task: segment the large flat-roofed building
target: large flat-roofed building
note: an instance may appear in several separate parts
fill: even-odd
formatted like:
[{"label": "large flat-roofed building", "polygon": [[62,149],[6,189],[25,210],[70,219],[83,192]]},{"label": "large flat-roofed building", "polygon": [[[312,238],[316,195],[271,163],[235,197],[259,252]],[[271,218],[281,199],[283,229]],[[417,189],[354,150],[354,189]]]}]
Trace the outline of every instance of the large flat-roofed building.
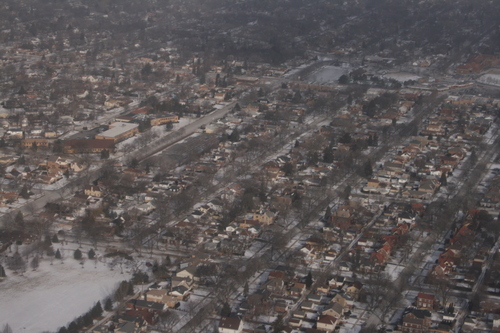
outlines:
[{"label": "large flat-roofed building", "polygon": [[138,133],[139,129],[138,130],[139,125],[134,123],[115,122],[109,126],[110,129],[99,134],[95,136],[95,139],[107,139],[114,140],[115,143],[126,139]]},{"label": "large flat-roofed building", "polygon": [[158,115],[154,118],[150,120],[152,126],[157,126],[165,124],[169,122],[175,122],[175,123],[179,121],[178,116],[171,114],[161,114],[163,115]]},{"label": "large flat-roofed building", "polygon": [[111,153],[114,149],[114,140],[107,139],[103,140],[89,139],[75,139],[69,140],[64,141],[63,149],[64,153],[72,154],[75,153],[101,153],[104,149]]}]

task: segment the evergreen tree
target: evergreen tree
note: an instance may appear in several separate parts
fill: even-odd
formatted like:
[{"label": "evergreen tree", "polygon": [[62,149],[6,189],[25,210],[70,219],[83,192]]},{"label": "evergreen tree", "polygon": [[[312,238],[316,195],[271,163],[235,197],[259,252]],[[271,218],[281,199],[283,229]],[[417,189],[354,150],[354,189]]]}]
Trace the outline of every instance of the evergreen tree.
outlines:
[{"label": "evergreen tree", "polygon": [[57,234],[54,234],[53,238],[52,236],[52,243],[58,243],[59,241]]},{"label": "evergreen tree", "polygon": [[349,200],[351,194],[352,188],[350,185],[347,185],[344,189],[343,193],[342,194],[342,198],[345,200]]},{"label": "evergreen tree", "polygon": [[283,321],[283,317],[280,313],[272,324],[272,332],[275,333],[281,333],[281,331],[285,329],[285,326]]},{"label": "evergreen tree", "polygon": [[109,312],[113,310],[113,304],[111,298],[107,298],[105,302],[104,309],[105,311]]},{"label": "evergreen tree", "polygon": [[114,296],[114,300],[120,302],[118,301],[122,301],[127,294],[129,288],[129,284],[126,280],[122,281],[115,292]]},{"label": "evergreen tree", "polygon": [[473,167],[476,163],[478,159],[475,149],[472,149],[471,151],[470,158],[471,164]]},{"label": "evergreen tree", "polygon": [[74,259],[78,260],[82,259],[82,252],[78,249],[77,248],[74,252]]},{"label": "evergreen tree", "polygon": [[338,80],[339,84],[344,84],[344,85],[349,83],[349,79],[347,75],[343,74],[345,75],[340,76],[340,78]]},{"label": "evergreen tree", "polygon": [[373,172],[373,171],[370,159],[369,161],[368,159],[364,164],[363,169],[363,174],[365,177],[369,177],[372,176]]},{"label": "evergreen tree", "polygon": [[55,254],[55,258],[58,259],[62,259],[62,257],[59,249],[58,248]]},{"label": "evergreen tree", "polygon": [[139,164],[139,160],[138,162],[137,158],[134,158],[130,161],[129,166],[132,168],[136,168]]},{"label": "evergreen tree", "polygon": [[440,180],[441,186],[446,186],[447,184],[447,179],[446,174],[444,171],[441,175]]},{"label": "evergreen tree", "polygon": [[129,281],[128,285],[128,289],[127,294],[129,295],[133,295],[135,294],[134,290],[134,286],[132,282],[131,284]]},{"label": "evergreen tree", "polygon": [[89,326],[93,324],[93,317],[90,312],[88,312],[82,316],[82,326]]},{"label": "evergreen tree", "polygon": [[28,189],[26,185],[24,185],[21,190],[19,194],[19,196],[20,196],[24,199],[29,199],[30,195]]},{"label": "evergreen tree", "polygon": [[68,325],[67,332],[70,333],[78,333],[78,325],[77,325],[76,321],[77,320],[73,321]]},{"label": "evergreen tree", "polygon": [[291,176],[294,172],[294,165],[292,163],[288,162],[286,162],[281,168],[281,172],[282,170],[285,174],[285,176]]},{"label": "evergreen tree", "polygon": [[224,302],[224,303],[221,310],[220,315],[224,317],[229,317],[231,313],[231,309],[228,303],[226,302]]},{"label": "evergreen tree", "polygon": [[325,209],[324,220],[327,221],[330,219],[331,215],[331,211],[330,206],[327,206],[326,211]]},{"label": "evergreen tree", "polygon": [[8,263],[8,268],[15,271],[24,271],[26,264],[19,253],[20,252],[15,252],[13,256],[8,260],[7,265]]},{"label": "evergreen tree", "polygon": [[44,244],[47,248],[51,246],[52,244],[52,243],[51,239],[49,235],[46,235],[44,240]]},{"label": "evergreen tree", "polygon": [[95,251],[92,249],[91,248],[88,252],[88,258],[90,259],[94,259],[95,257]]},{"label": "evergreen tree", "polygon": [[329,146],[325,148],[323,152],[323,161],[326,163],[332,163],[334,160],[334,155],[330,146]]},{"label": "evergreen tree", "polygon": [[93,308],[92,307],[91,314],[92,318],[96,318],[102,316],[103,312],[103,310],[100,301],[98,301]]},{"label": "evergreen tree", "polygon": [[68,333],[68,331],[65,326],[64,326],[60,328],[58,332],[59,333]]},{"label": "evergreen tree", "polygon": [[36,270],[39,266],[39,256],[37,255],[35,255],[31,261],[30,265],[33,270]]},{"label": "evergreen tree", "polygon": [[5,324],[3,329],[2,332],[3,333],[13,333],[13,331],[9,324],[7,324],[9,323]]},{"label": "evergreen tree", "polygon": [[110,155],[110,154],[109,150],[105,149],[101,151],[100,158],[103,159],[108,159]]},{"label": "evergreen tree", "polygon": [[312,285],[313,282],[312,275],[311,271],[309,271],[307,277],[306,275],[305,284],[307,289],[310,289]]},{"label": "evergreen tree", "polygon": [[293,94],[292,103],[300,103],[302,99],[302,97],[300,91],[296,91],[294,95]]},{"label": "evergreen tree", "polygon": [[164,262],[164,265],[168,267],[169,266],[172,264],[171,259],[169,255],[168,254]]},{"label": "evergreen tree", "polygon": [[235,128],[230,135],[229,134],[228,140],[232,142],[238,142],[240,139],[240,137],[238,129]]},{"label": "evergreen tree", "polygon": [[243,295],[246,296],[249,294],[249,287],[248,282],[245,282],[245,284],[243,290]]},{"label": "evergreen tree", "polygon": [[21,227],[22,226],[24,225],[24,219],[23,214],[20,210],[15,217],[15,221],[16,225]]}]

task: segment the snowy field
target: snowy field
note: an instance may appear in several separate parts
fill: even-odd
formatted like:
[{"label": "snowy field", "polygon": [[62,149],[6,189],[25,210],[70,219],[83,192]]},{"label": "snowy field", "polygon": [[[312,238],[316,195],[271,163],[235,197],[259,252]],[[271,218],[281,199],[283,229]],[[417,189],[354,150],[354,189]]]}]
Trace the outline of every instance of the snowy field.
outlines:
[{"label": "snowy field", "polygon": [[328,84],[337,83],[338,79],[343,75],[348,73],[348,68],[346,67],[329,66],[325,66],[312,73],[307,77],[307,81],[317,84]]},{"label": "snowy field", "polygon": [[478,79],[479,82],[490,85],[496,86],[500,86],[500,74],[485,74]]},{"label": "snowy field", "polygon": [[0,311],[0,327],[8,323],[14,332],[31,333],[39,333],[43,331],[55,331],[60,327],[67,324],[77,317],[85,313],[100,299],[102,305],[103,300],[114,292],[120,281],[130,279],[130,275],[126,271],[122,275],[119,266],[112,271],[106,263],[86,260],[83,266],[72,257],[72,252],[66,250],[64,263],[54,258],[53,266],[48,259],[41,260],[39,268],[33,272],[29,267],[23,275],[15,275],[12,271],[7,270],[7,278],[0,282],[0,302],[3,306],[3,311]]},{"label": "snowy field", "polygon": [[391,73],[384,75],[384,78],[393,79],[397,81],[402,83],[408,81],[412,80],[416,81],[421,78],[420,77],[420,76],[414,74],[401,72],[396,72],[398,73]]}]

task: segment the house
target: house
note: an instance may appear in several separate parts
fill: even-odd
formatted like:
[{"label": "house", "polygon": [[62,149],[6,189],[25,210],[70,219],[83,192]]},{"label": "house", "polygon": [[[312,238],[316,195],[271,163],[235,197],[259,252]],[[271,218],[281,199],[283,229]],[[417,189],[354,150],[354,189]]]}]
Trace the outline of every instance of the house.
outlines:
[{"label": "house", "polygon": [[127,168],[123,170],[124,175],[125,174],[130,175],[134,177],[142,177],[146,175],[148,173],[144,170],[142,170],[134,168]]},{"label": "house", "polygon": [[431,324],[431,313],[427,310],[421,310],[413,308],[409,308],[411,309],[405,311],[403,318],[402,333],[422,333],[427,332]]},{"label": "house", "polygon": [[[429,328],[428,332],[431,333],[449,333],[453,332],[452,327],[453,326],[452,323],[448,323],[442,322]],[[467,318],[464,323],[464,326],[466,326],[465,323],[470,318]]]},{"label": "house", "polygon": [[173,296],[168,295],[168,291],[164,289],[161,289],[157,290],[149,290],[146,294],[146,300],[148,301],[165,304],[166,305],[170,308],[175,308],[178,303],[179,303],[177,298]]},{"label": "house", "polygon": [[350,295],[353,299],[357,300],[359,297],[359,295],[363,287],[363,285],[361,282],[357,281],[356,281],[346,288],[346,294]]},{"label": "house", "polygon": [[420,192],[424,192],[429,194],[433,194],[436,192],[440,185],[439,181],[438,181],[434,179],[428,179],[421,182],[419,189]]},{"label": "house", "polygon": [[85,195],[90,196],[101,198],[104,194],[104,193],[103,189],[100,186],[88,185],[86,187],[85,185],[84,193]]},{"label": "house", "polygon": [[274,309],[277,313],[281,313],[282,314],[287,313],[290,309],[290,307],[288,303],[284,300],[276,300],[275,304],[274,305]]},{"label": "house", "polygon": [[302,294],[306,289],[306,285],[302,283],[296,282],[295,282],[293,286],[290,290],[290,294],[291,296],[300,297]]},{"label": "house", "polygon": [[137,310],[139,309],[127,309],[123,314],[123,316],[127,316],[126,317],[131,319],[131,321],[141,321],[148,324],[149,325],[154,325],[158,322],[159,314],[156,312],[152,312],[145,309]]},{"label": "house", "polygon": [[193,279],[182,277],[174,276],[172,277],[171,278],[171,286],[172,288],[182,285],[187,288],[190,289],[192,288],[194,281]]},{"label": "house", "polygon": [[317,304],[316,304],[311,301],[303,301],[301,305],[301,309],[305,311],[316,311],[317,307]]},{"label": "house", "polygon": [[307,313],[303,310],[297,310],[292,313],[292,317],[296,318],[303,319],[307,318]]},{"label": "house", "polygon": [[243,323],[240,319],[236,318],[225,317],[221,317],[221,319],[219,323],[218,330],[219,333],[241,333],[242,331]]},{"label": "house", "polygon": [[274,221],[276,217],[276,214],[273,212],[269,210],[266,210],[262,209],[264,210],[259,210],[259,211],[253,214],[253,219],[258,221],[263,224],[268,225],[272,224]]},{"label": "house", "polygon": [[323,300],[323,296],[322,295],[314,294],[310,294],[307,296],[307,300],[312,302],[316,304],[321,304]]},{"label": "house", "polygon": [[354,302],[353,298],[349,295],[345,294],[346,295],[342,295],[339,293],[337,293],[333,298],[331,302],[333,303],[337,302],[338,303],[343,307],[345,308],[347,307],[352,308],[354,304]]},{"label": "house", "polygon": [[435,295],[428,294],[426,293],[421,292],[417,295],[416,304],[417,302],[417,307],[421,309],[433,309],[435,304]]},{"label": "house", "polygon": [[[182,278],[188,279],[195,280],[195,274],[197,269],[197,265],[191,265],[180,271],[176,273],[176,276]],[[196,280],[198,279],[197,277]]]},{"label": "house", "polygon": [[322,285],[317,286],[316,292],[318,293],[318,296],[323,295],[329,294],[331,290],[331,286],[329,284],[325,283]]},{"label": "house", "polygon": [[108,333],[110,332],[108,327],[103,325],[99,325],[95,327],[94,327],[92,331],[92,333]]},{"label": "house", "polygon": [[327,315],[333,317],[337,319],[341,318],[344,313],[344,308],[340,303],[336,302],[335,302],[333,303],[332,303],[325,308],[321,314],[323,315]]},{"label": "house", "polygon": [[178,285],[178,286],[172,288],[172,290],[170,294],[171,295],[177,298],[178,300],[183,301],[185,300],[189,293],[189,289],[182,285]]},{"label": "house", "polygon": [[276,294],[281,294],[285,288],[285,284],[283,280],[278,278],[274,278],[269,280],[264,284],[264,286],[263,287],[270,292]]},{"label": "house", "polygon": [[302,326],[303,322],[303,320],[299,318],[291,318],[288,323],[290,327],[294,327],[298,328]]},{"label": "house", "polygon": [[164,309],[164,304],[144,300],[136,299],[131,299],[126,303],[126,307],[129,309],[138,310],[145,310],[154,313],[159,313],[163,311]]},{"label": "house", "polygon": [[41,147],[45,148],[49,147],[49,142],[47,139],[41,138],[26,138],[21,141],[21,146],[24,148],[28,148]]},{"label": "house", "polygon": [[345,277],[341,276],[338,276],[334,277],[328,281],[329,285],[333,288],[340,288],[344,285],[345,281]]},{"label": "house", "polygon": [[323,331],[328,332],[332,332],[334,331],[337,324],[337,319],[334,317],[326,315],[320,315],[317,320],[317,329]]},{"label": "house", "polygon": [[114,331],[116,333],[136,333],[141,332],[141,328],[138,324],[131,322],[124,322],[119,324],[118,324]]}]

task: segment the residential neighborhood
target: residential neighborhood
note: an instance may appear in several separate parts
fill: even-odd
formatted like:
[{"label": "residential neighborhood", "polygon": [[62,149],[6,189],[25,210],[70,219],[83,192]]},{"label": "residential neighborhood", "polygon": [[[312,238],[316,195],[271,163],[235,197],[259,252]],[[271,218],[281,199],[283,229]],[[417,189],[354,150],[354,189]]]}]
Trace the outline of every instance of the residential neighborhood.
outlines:
[{"label": "residential neighborhood", "polygon": [[500,13],[499,4],[460,0],[454,5],[433,0],[415,3],[318,1],[317,5],[306,1],[176,1],[48,1],[29,0],[1,4],[0,60],[0,300],[11,305],[0,316],[2,332],[116,333],[163,332],[279,333],[356,332],[495,332],[500,330],[500,144],[499,31],[494,13]]}]

